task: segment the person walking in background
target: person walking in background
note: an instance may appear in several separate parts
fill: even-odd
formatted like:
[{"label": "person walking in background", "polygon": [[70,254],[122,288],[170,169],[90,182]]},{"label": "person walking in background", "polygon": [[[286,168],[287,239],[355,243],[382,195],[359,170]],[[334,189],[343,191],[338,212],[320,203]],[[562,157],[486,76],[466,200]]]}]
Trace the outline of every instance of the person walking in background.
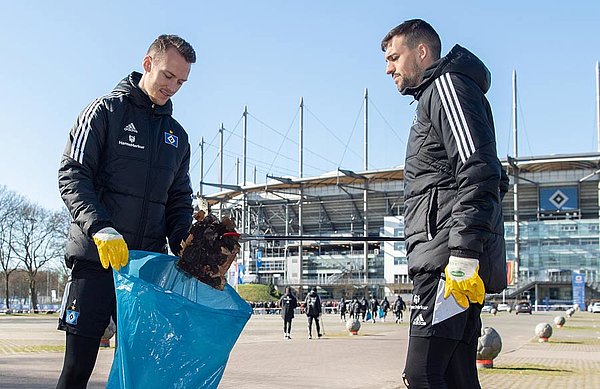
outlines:
[{"label": "person walking in background", "polygon": [[281,297],[279,303],[284,324],[284,339],[291,339],[291,333],[292,321],[294,317],[294,311],[297,306],[297,300],[293,293],[292,289],[289,285],[285,290],[285,294]]},{"label": "person walking in background", "polygon": [[308,338],[312,340],[312,324],[314,320],[316,328],[318,338],[321,338],[322,336],[320,324],[320,316],[322,312],[322,306],[320,298],[317,293],[317,289],[315,286],[306,297],[305,301],[307,320],[308,318]]},{"label": "person walking in background", "polygon": [[351,312],[350,317],[355,319],[356,320],[360,320],[361,305],[357,297],[354,297],[350,305],[350,308]]},{"label": "person walking in background", "polygon": [[369,301],[369,306],[371,313],[371,317],[373,321],[373,323],[375,323],[378,316],[379,303],[377,299],[374,295],[372,295]]},{"label": "person walking in background", "polygon": [[477,341],[481,331],[480,313],[485,293],[500,293],[506,286],[506,262],[502,208],[502,199],[508,188],[509,180],[497,156],[495,134],[491,108],[485,96],[490,87],[491,73],[474,54],[456,44],[445,57],[441,57],[441,41],[436,31],[426,21],[415,19],[406,21],[393,29],[382,39],[381,48],[385,53],[386,73],[391,76],[401,94],[413,96],[418,103],[408,139],[405,163],[404,200],[405,234],[409,276],[413,281],[413,296],[411,305],[409,345],[403,377],[405,385],[410,388],[480,388],[476,366]]},{"label": "person walking in background", "polygon": [[384,323],[388,312],[390,308],[390,304],[387,298],[387,296],[384,296],[384,298],[382,302],[381,303],[380,307],[382,311],[383,315],[382,318],[382,320]]},{"label": "person walking in background", "polygon": [[340,301],[338,304],[338,308],[340,316],[340,320],[341,322],[345,322],[346,320],[346,316],[347,306],[344,298],[343,296],[340,300]]},{"label": "person walking in background", "polygon": [[404,322],[403,321],[403,312],[406,308],[406,305],[402,298],[398,294],[393,306],[393,310],[396,320],[396,324]]},{"label": "person walking in background", "polygon": [[58,184],[61,196],[73,219],[65,252],[65,263],[72,271],[64,292],[58,328],[66,332],[66,346],[63,366],[57,388],[85,388],[96,362],[101,337],[111,318],[116,324],[116,299],[112,273],[128,263],[128,249],[167,253],[167,243],[174,254],[178,254],[192,222],[192,192],[189,175],[190,147],[187,134],[183,128],[172,116],[172,98],[187,80],[196,57],[195,51],[189,43],[176,35],[161,35],[151,44],[142,61],[144,73],[132,72],[117,85],[112,92],[95,100],[82,111],[71,131],[59,167]]},{"label": "person walking in background", "polygon": [[365,322],[366,315],[368,310],[368,302],[365,296],[364,295],[360,301],[360,310],[362,322]]}]

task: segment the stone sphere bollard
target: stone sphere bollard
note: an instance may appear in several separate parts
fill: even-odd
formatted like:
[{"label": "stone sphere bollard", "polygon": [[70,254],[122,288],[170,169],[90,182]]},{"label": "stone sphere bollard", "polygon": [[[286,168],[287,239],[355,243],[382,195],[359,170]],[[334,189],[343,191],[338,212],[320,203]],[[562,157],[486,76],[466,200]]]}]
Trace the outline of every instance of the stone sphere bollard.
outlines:
[{"label": "stone sphere bollard", "polygon": [[538,342],[547,342],[549,337],[551,337],[552,333],[552,328],[550,324],[546,323],[539,323],[535,328],[535,332],[538,337]]},{"label": "stone sphere bollard", "polygon": [[351,335],[357,335],[358,332],[361,326],[361,324],[359,320],[357,319],[350,319],[346,321],[346,327],[348,331],[349,331]]},{"label": "stone sphere bollard", "polygon": [[497,314],[497,310],[496,308],[492,308],[490,311],[491,314],[495,316]]},{"label": "stone sphere bollard", "polygon": [[568,317],[572,317],[575,312],[575,309],[573,308],[569,308],[566,312],[566,313]]},{"label": "stone sphere bollard", "polygon": [[566,320],[563,316],[556,316],[554,319],[554,324],[558,327],[556,328],[560,328],[565,324]]},{"label": "stone sphere bollard", "polygon": [[478,340],[476,360],[477,366],[479,368],[493,368],[493,359],[498,356],[502,348],[502,341],[500,336],[496,330],[490,327],[484,327]]},{"label": "stone sphere bollard", "polygon": [[115,335],[116,331],[116,326],[114,322],[111,317],[111,319],[101,338],[100,343],[100,347],[105,348],[111,347],[110,346],[110,339]]}]

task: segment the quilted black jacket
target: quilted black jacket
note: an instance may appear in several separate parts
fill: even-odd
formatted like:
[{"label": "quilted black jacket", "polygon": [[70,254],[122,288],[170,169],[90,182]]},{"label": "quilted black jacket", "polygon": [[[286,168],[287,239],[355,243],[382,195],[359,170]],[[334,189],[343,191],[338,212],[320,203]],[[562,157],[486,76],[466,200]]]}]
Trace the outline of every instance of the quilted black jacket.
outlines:
[{"label": "quilted black jacket", "polygon": [[413,88],[405,88],[401,93],[414,96],[418,103],[415,119],[410,131],[405,164],[405,233],[410,277],[423,272],[442,272],[447,264],[450,255],[479,259],[480,273],[488,292],[499,292],[506,287],[506,258],[501,200],[508,189],[508,178],[497,157],[494,124],[491,109],[485,95],[490,86],[491,76],[484,64],[468,50],[456,45],[450,52],[427,69],[420,84]]},{"label": "quilted black jacket", "polygon": [[156,106],[138,86],[142,74],[134,72],[119,83],[111,93],[95,100],[81,113],[71,131],[59,169],[59,187],[62,198],[73,217],[66,248],[65,258],[69,266],[77,259],[100,261],[91,236],[103,227],[112,226],[123,235],[130,249],[166,252],[167,239],[173,253],[179,253],[181,239],[186,237],[192,218],[192,191],[188,174],[190,155],[188,136],[182,127],[172,116],[172,105],[170,100],[164,106]]}]

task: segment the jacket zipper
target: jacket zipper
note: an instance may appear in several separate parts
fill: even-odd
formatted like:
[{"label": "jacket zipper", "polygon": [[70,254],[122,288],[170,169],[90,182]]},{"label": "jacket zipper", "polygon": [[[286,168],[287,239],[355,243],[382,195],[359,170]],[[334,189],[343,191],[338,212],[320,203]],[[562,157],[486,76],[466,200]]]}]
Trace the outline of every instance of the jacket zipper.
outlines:
[{"label": "jacket zipper", "polygon": [[431,191],[429,200],[426,220],[427,226],[427,240],[430,241],[434,239],[434,233],[437,229],[437,221],[434,216],[434,212],[433,208],[437,203],[437,187],[433,187]]},{"label": "jacket zipper", "polygon": [[152,125],[152,120],[154,113],[155,104],[152,104],[150,119],[148,124],[149,132],[149,149],[148,168],[146,172],[146,179],[141,212],[141,219],[140,217],[138,232],[136,238],[136,248],[143,249],[142,245],[144,236],[145,226],[147,218],[148,208],[148,190],[150,183],[151,174],[150,174],[153,161],[154,153],[156,145],[155,144],[155,133],[154,129]]}]

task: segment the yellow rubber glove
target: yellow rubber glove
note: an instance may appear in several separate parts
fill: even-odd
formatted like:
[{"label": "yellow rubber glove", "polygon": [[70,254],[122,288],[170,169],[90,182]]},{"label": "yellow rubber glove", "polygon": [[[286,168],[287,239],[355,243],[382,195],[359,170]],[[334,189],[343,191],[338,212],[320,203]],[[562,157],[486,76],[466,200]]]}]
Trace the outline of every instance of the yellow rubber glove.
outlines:
[{"label": "yellow rubber glove", "polygon": [[446,278],[445,285],[444,298],[448,298],[452,294],[458,304],[465,308],[469,306],[470,302],[483,304],[485,294],[485,288],[482,279],[478,276],[479,264],[477,259],[450,256],[448,265],[445,269],[445,274]]},{"label": "yellow rubber glove", "polygon": [[121,267],[127,265],[128,261],[128,247],[121,234],[119,234],[113,227],[106,227],[95,233],[92,237],[97,247],[101,263],[104,268],[108,270],[109,264],[114,270],[119,271]]}]

